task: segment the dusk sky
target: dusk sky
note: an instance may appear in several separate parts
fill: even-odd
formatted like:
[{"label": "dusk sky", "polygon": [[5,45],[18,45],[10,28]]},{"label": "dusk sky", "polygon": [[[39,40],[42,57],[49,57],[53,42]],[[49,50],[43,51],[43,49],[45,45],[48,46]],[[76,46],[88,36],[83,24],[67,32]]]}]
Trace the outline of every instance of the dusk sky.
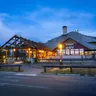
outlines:
[{"label": "dusk sky", "polygon": [[78,29],[80,33],[86,34],[89,35],[96,36],[96,0],[1,0],[0,3],[0,43],[1,45],[9,39],[14,35],[16,34],[27,38],[36,41],[41,42],[45,42],[48,40],[58,36],[62,34],[62,27],[63,25],[67,25],[68,27],[68,32],[73,31],[76,29]]}]

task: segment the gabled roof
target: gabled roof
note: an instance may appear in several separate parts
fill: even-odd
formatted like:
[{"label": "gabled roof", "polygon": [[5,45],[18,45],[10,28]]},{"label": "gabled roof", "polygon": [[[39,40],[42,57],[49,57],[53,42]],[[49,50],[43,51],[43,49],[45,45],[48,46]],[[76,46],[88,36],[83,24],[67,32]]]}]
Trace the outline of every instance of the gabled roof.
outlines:
[{"label": "gabled roof", "polygon": [[50,49],[51,47],[51,50],[54,50],[59,43],[62,42],[63,42],[69,38],[70,38],[76,41],[82,45],[88,48],[88,49],[95,50],[96,50],[96,45],[94,45],[88,42],[96,42],[96,37],[84,35],[80,33],[72,31],[73,32],[70,32],[64,35],[62,35],[53,39],[52,39],[45,43]]},{"label": "gabled roof", "polygon": [[3,48],[19,48],[17,49],[22,48],[29,48],[38,49],[42,49],[49,50],[49,49],[46,44],[45,46],[44,44],[39,42],[40,43],[33,41],[29,40],[20,36],[14,35],[13,37],[8,40],[5,44],[0,47]]}]

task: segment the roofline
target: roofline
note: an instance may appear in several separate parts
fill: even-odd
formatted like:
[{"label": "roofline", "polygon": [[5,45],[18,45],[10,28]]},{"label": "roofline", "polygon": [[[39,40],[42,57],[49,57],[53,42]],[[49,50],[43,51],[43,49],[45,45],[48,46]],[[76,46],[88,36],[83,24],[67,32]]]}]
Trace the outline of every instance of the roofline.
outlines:
[{"label": "roofline", "polygon": [[[39,43],[31,40],[29,40],[20,36],[15,35],[13,36],[6,42],[0,47],[1,49],[5,49],[4,48],[6,45],[7,44],[12,40],[14,39],[12,38],[16,38],[15,37],[19,39],[22,39],[29,47],[30,48],[35,49],[46,50],[50,50],[50,48],[44,44],[43,43]],[[9,49],[11,48],[13,47],[9,47]],[[13,43],[15,42],[14,40]],[[33,44],[33,45],[32,46],[32,44]],[[36,46],[35,47],[35,45],[36,45]],[[8,48],[7,47],[7,49],[8,49]]]},{"label": "roofline", "polygon": [[[81,44],[77,41],[72,38],[67,38],[66,40],[61,43],[63,43],[67,41],[69,39],[71,39],[78,43],[82,46],[86,48],[87,49],[93,50],[89,48],[88,48],[85,46]],[[57,46],[52,50],[53,52],[57,47]]]},{"label": "roofline", "polygon": [[10,41],[15,37],[15,36],[19,38],[19,36],[15,35],[13,36],[9,39],[8,40],[8,41],[4,43],[1,47],[2,48]]}]

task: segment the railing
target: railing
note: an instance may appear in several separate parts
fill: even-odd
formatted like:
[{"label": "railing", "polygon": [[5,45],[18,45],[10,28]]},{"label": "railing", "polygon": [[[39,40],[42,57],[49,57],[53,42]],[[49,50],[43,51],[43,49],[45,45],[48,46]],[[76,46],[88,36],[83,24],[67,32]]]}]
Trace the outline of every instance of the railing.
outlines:
[{"label": "railing", "polygon": [[70,72],[72,73],[72,68],[96,68],[96,65],[43,65],[44,71],[45,72],[47,72],[47,68],[70,68]]},{"label": "railing", "polygon": [[[96,59],[77,59],[73,58],[75,59],[62,59],[62,62],[68,64],[66,63],[70,64],[74,64],[75,63],[76,64],[89,63],[91,62],[92,63],[96,61]],[[45,64],[43,63],[50,64],[48,63],[53,64],[59,64],[60,63],[60,59],[39,59],[39,63]]]},{"label": "railing", "polygon": [[22,65],[20,64],[0,64],[0,68],[5,67],[18,67],[18,71],[20,72],[21,68]]}]

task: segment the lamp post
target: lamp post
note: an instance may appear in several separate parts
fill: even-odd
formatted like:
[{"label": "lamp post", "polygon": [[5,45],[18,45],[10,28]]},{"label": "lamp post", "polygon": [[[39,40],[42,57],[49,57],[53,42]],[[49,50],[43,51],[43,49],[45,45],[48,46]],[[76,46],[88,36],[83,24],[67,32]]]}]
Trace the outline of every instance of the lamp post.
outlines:
[{"label": "lamp post", "polygon": [[62,65],[62,50],[63,46],[61,42],[59,45],[60,53],[60,65]]}]

